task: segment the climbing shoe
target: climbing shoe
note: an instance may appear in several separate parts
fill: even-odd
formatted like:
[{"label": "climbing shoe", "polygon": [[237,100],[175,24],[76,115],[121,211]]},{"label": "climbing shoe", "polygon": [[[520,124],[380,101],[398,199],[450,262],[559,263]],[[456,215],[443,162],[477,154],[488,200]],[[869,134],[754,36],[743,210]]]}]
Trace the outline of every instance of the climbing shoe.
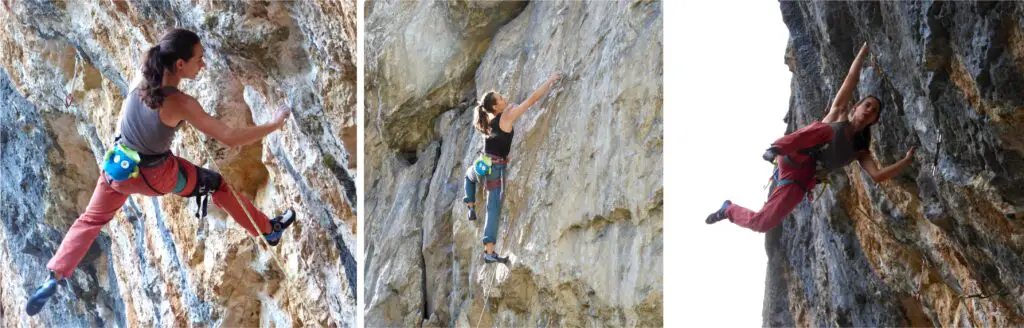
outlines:
[{"label": "climbing shoe", "polygon": [[477,219],[477,217],[475,209],[471,207],[469,207],[468,212],[468,220],[473,221]]},{"label": "climbing shoe", "polygon": [[712,213],[707,217],[706,222],[708,224],[712,224],[727,218],[725,211],[731,205],[731,201],[727,200],[722,204],[719,210]]},{"label": "climbing shoe", "polygon": [[293,210],[289,209],[283,213],[270,221],[273,231],[269,233],[264,234],[267,242],[270,246],[275,246],[279,243],[285,229],[287,229],[295,220],[296,216]]},{"label": "climbing shoe", "polygon": [[503,263],[507,263],[507,258],[503,258],[499,256],[495,253],[487,253],[485,250],[482,255],[482,257],[485,263],[493,263],[498,262]]},{"label": "climbing shoe", "polygon": [[40,312],[48,299],[55,294],[58,287],[59,280],[55,278],[53,273],[51,272],[49,279],[46,281],[29,297],[25,310],[29,316],[33,316],[39,312]]},{"label": "climbing shoe", "polygon": [[775,158],[778,154],[777,152],[777,148],[773,147],[767,149],[765,153],[762,156],[762,158],[770,163],[774,162]]}]

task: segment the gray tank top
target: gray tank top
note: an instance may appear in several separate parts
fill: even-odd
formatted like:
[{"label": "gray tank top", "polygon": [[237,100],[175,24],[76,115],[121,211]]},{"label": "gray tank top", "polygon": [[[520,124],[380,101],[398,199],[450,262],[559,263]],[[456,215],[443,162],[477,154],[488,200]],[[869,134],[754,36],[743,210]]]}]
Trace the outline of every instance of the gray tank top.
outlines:
[{"label": "gray tank top", "polygon": [[[177,130],[181,127],[183,121],[172,128],[167,126],[160,120],[159,109],[155,110],[149,108],[141,99],[138,94],[138,89],[134,89],[129,95],[123,116],[119,126],[121,138],[120,142],[143,155],[156,155],[168,152]],[[167,96],[181,91],[171,87],[164,87],[164,92]]]},{"label": "gray tank top", "polygon": [[842,168],[850,164],[856,159],[858,151],[854,147],[853,138],[854,134],[853,127],[847,120],[846,122],[839,122],[829,123],[833,130],[833,136],[832,140],[821,148],[817,159],[816,176],[822,177],[834,171]]}]

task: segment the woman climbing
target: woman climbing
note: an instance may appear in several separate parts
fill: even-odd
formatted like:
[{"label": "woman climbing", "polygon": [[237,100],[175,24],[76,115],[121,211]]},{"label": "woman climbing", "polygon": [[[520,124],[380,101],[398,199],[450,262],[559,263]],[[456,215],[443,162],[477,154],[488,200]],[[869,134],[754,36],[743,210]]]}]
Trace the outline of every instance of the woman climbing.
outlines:
[{"label": "woman climbing", "polygon": [[539,88],[532,93],[521,105],[508,105],[504,97],[496,91],[487,92],[480,101],[474,113],[473,126],[485,136],[484,149],[479,158],[467,170],[465,180],[465,196],[463,200],[469,209],[468,220],[476,220],[475,197],[477,183],[482,177],[487,193],[486,221],[482,241],[486,248],[482,255],[485,263],[502,262],[506,260],[498,256],[493,249],[496,242],[498,219],[500,215],[503,190],[503,179],[514,134],[513,123],[542,96],[548,92],[553,84],[561,78],[561,74],[555,73]]},{"label": "woman climbing", "polygon": [[277,246],[284,230],[295,220],[295,213],[289,209],[271,221],[244,196],[238,196],[219,174],[196,165],[171,153],[170,147],[176,133],[186,121],[200,131],[231,147],[253,143],[283,126],[291,112],[286,108],[278,109],[271,123],[250,127],[231,127],[207,114],[196,99],[180,91],[177,87],[182,79],[194,79],[204,67],[204,49],[197,34],[187,30],[175,29],[164,35],[158,44],[148,49],[142,69],[144,81],[128,95],[123,104],[118,136],[104,160],[103,168],[86,211],[76,219],[47,267],[50,271],[50,278],[30,296],[26,306],[27,315],[33,315],[39,312],[49,297],[55,293],[59,281],[70,276],[94,241],[102,227],[111,220],[131,194],[158,196],[171,193],[184,197],[196,197],[199,217],[205,216],[205,196],[212,194],[213,201],[253,236],[261,236],[271,245]]},{"label": "woman climbing", "polygon": [[875,182],[885,181],[895,176],[913,161],[914,147],[910,148],[905,157],[898,162],[881,169],[869,150],[871,138],[870,127],[879,120],[881,104],[878,98],[869,95],[857,102],[852,113],[848,114],[849,104],[858,82],[862,63],[868,52],[868,46],[866,42],[860,50],[826,116],[819,122],[815,122],[775,141],[764,155],[764,159],[777,164],[773,178],[774,188],[771,192],[769,198],[760,211],[756,212],[734,204],[727,199],[719,209],[708,216],[705,223],[710,224],[727,219],[740,226],[760,232],[766,232],[779,225],[784,219],[814,187],[817,181],[842,168],[856,160]]}]

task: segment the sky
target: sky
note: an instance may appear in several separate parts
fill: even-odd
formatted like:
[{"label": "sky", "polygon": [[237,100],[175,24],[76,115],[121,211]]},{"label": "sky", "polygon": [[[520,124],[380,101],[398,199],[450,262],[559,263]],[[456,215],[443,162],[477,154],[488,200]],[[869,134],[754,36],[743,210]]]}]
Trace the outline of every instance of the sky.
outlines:
[{"label": "sky", "polygon": [[686,1],[671,5],[665,18],[665,133],[669,140],[664,157],[665,195],[669,200],[665,215],[665,324],[681,323],[696,327],[761,327],[767,260],[764,245],[764,235],[724,221],[708,226],[703,220],[727,199],[757,211],[767,198],[766,186],[773,166],[760,158],[769,144],[785,132],[784,118],[789,106],[791,73],[783,60],[789,35],[777,1]]}]

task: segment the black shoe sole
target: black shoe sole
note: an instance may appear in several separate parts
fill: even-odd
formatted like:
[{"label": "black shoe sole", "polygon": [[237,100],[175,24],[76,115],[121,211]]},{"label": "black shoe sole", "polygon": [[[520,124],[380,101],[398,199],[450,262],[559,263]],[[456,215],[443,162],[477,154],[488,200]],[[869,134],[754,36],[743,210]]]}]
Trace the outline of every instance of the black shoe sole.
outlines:
[{"label": "black shoe sole", "polygon": [[[707,225],[713,224],[728,218],[725,214],[721,207],[718,211],[714,212],[708,216],[705,221]],[[722,206],[730,206],[733,204],[729,201],[726,201]]]},{"label": "black shoe sole", "polygon": [[25,311],[28,316],[33,316],[39,313],[45,305],[49,299],[53,297],[56,293],[56,289],[60,287],[57,285],[52,286],[53,290],[49,292],[51,295],[37,299],[36,295],[39,294],[44,288],[45,285],[39,287],[30,297],[26,304]]},{"label": "black shoe sole", "polygon": [[508,258],[506,257],[502,258],[504,257],[496,256],[496,260],[489,260],[485,257],[482,254],[481,257],[485,263],[489,264],[492,263],[499,263],[508,264]]},{"label": "black shoe sole", "polygon": [[774,163],[775,159],[775,158],[778,154],[772,149],[768,149],[762,156],[762,159],[770,163]]},{"label": "black shoe sole", "polygon": [[291,218],[284,222],[279,221],[284,217],[284,213],[278,216],[271,220],[272,229],[276,231],[282,231],[286,229],[292,225],[297,219],[297,214],[293,210],[289,209],[284,212],[286,213],[291,212]]}]

